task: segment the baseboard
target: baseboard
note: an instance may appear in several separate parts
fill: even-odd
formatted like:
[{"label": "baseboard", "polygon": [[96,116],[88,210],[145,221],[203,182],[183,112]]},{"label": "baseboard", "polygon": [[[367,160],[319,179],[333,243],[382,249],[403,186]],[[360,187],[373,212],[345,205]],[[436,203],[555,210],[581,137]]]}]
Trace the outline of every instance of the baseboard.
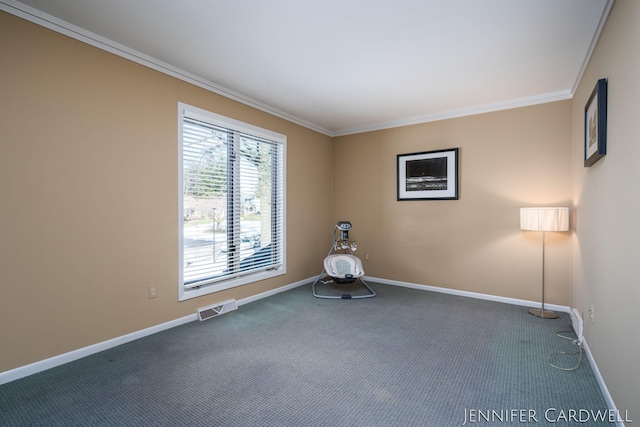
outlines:
[{"label": "baseboard", "polygon": [[582,343],[584,351],[592,369],[597,380],[601,391],[604,397],[608,407],[610,411],[614,413],[619,415],[616,424],[617,427],[625,427],[623,420],[627,418],[625,414],[620,414],[610,394],[602,376],[593,357],[585,338],[583,337]]},{"label": "baseboard", "polygon": [[[196,313],[121,336],[62,354],[0,373],[0,385],[44,371],[82,358],[156,333],[182,325],[197,320],[198,318]],[[286,291],[311,282],[314,278],[310,278],[238,300],[237,303],[239,306]]]},{"label": "baseboard", "polygon": [[[447,294],[467,297],[492,301],[506,303],[510,304],[535,308],[540,308],[540,302],[504,297],[488,294],[479,293],[446,288],[432,286],[379,278],[366,276],[365,279],[370,281],[389,285],[405,287]],[[549,308],[550,310],[570,313],[570,308],[567,306],[552,304],[545,304],[545,308]]]},{"label": "baseboard", "polygon": [[170,321],[108,340],[62,354],[7,371],[0,373],[0,385],[62,365],[79,359],[126,343],[140,338],[193,321],[197,320],[197,316],[194,312],[194,314]]},{"label": "baseboard", "polygon": [[280,287],[258,294],[254,295],[238,300],[238,305],[240,306],[274,295],[279,293],[284,292],[297,287],[308,284],[315,279],[312,277],[287,285]]}]

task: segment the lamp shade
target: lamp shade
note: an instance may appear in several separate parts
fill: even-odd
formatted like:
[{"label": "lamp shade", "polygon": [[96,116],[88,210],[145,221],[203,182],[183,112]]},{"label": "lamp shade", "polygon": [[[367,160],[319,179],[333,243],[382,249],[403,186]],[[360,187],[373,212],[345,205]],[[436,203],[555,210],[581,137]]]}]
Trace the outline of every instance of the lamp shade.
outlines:
[{"label": "lamp shade", "polygon": [[569,227],[569,209],[565,207],[533,207],[529,208],[520,208],[520,228],[523,230],[538,231],[568,231]]}]

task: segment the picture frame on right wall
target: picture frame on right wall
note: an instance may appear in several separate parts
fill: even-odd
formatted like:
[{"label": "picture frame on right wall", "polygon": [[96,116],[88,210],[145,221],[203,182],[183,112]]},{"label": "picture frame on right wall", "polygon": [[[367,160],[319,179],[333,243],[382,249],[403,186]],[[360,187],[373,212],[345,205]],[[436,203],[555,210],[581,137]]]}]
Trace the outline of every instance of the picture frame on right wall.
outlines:
[{"label": "picture frame on right wall", "polygon": [[603,79],[598,80],[588,101],[585,107],[584,150],[584,167],[590,167],[606,155],[607,115],[607,79]]}]

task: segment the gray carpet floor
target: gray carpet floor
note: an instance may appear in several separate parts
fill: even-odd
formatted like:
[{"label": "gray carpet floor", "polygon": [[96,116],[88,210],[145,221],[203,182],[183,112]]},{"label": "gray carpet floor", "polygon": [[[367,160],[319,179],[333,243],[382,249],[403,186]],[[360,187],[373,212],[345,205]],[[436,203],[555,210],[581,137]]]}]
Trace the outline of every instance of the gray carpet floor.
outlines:
[{"label": "gray carpet floor", "polygon": [[[526,410],[529,425],[586,425],[557,418],[574,410],[607,411],[607,407],[586,357],[575,371],[553,369],[546,361],[552,352],[574,352],[577,346],[555,334],[570,329],[568,315],[554,320],[532,317],[524,307],[373,283],[369,283],[378,294],[375,298],[355,300],[332,300],[312,298],[310,284],[242,306],[236,311],[202,322],[193,322],[0,386],[0,425],[5,426],[444,426],[523,424],[509,415],[501,422],[507,411]],[[575,366],[578,355],[558,355],[553,360],[558,366]],[[611,424],[590,420],[589,426]],[[489,422],[481,414],[494,414]]]}]

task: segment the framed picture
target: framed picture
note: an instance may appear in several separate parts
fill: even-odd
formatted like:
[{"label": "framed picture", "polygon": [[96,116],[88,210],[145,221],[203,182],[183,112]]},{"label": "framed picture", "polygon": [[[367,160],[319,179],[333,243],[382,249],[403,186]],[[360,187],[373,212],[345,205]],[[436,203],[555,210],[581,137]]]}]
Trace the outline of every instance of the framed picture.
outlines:
[{"label": "framed picture", "polygon": [[584,152],[584,167],[590,167],[606,155],[607,113],[607,79],[599,79],[585,107],[585,129]]},{"label": "framed picture", "polygon": [[458,200],[458,148],[452,149],[404,154],[397,155],[397,200]]}]

